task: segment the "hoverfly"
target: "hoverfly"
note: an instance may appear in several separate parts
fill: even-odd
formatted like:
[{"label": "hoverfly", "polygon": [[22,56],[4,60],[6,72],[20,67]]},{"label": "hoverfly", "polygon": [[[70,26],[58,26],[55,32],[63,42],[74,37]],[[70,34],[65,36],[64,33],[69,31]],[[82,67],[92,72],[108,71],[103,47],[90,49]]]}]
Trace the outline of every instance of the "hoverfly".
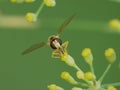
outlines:
[{"label": "hoverfly", "polygon": [[64,53],[63,46],[67,47],[67,43],[69,42],[63,43],[62,42],[62,41],[59,36],[60,36],[60,34],[64,29],[71,21],[75,15],[74,13],[72,16],[71,16],[66,20],[64,22],[58,30],[57,35],[53,35],[48,38],[48,42],[42,42],[35,44],[29,48],[22,52],[22,56],[23,55],[27,54],[37,49],[47,45],[51,47],[56,53],[57,49],[59,51],[63,54]]}]

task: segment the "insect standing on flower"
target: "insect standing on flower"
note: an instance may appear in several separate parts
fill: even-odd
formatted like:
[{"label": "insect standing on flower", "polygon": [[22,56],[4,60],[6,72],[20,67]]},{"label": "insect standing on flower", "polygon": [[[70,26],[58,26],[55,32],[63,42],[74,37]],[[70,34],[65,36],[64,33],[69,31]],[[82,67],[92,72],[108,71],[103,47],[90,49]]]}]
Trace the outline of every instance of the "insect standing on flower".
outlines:
[{"label": "insect standing on flower", "polygon": [[59,36],[60,36],[60,34],[64,29],[71,21],[75,15],[74,13],[72,16],[71,16],[66,20],[64,22],[58,30],[57,35],[53,35],[48,38],[48,42],[44,42],[38,43],[25,50],[26,51],[22,52],[22,56],[23,55],[27,54],[35,50],[44,46],[49,45],[53,50],[53,54],[54,58],[56,55],[57,57],[57,53],[60,53],[58,54],[59,56],[61,52],[61,54],[64,54],[64,48],[67,48],[68,42],[69,41],[67,41],[63,43],[62,42],[62,41]]}]

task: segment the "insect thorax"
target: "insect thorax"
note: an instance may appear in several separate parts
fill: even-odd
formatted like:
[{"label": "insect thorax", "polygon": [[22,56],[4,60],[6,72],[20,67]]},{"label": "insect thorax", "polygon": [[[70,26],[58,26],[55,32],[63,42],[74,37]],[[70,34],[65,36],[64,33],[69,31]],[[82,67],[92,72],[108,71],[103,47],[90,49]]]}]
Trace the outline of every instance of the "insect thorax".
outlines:
[{"label": "insect thorax", "polygon": [[57,36],[53,35],[48,38],[50,45],[52,49],[56,49],[60,47],[62,44],[62,40]]}]

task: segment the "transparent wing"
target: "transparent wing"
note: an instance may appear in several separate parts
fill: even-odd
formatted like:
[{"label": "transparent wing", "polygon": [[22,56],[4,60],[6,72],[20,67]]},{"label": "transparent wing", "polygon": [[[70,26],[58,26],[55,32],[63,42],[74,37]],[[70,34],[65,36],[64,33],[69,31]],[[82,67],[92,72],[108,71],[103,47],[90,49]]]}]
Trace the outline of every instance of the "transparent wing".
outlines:
[{"label": "transparent wing", "polygon": [[71,16],[66,20],[64,22],[58,30],[57,34],[59,37],[60,34],[68,24],[69,24],[76,14],[74,14]]},{"label": "transparent wing", "polygon": [[22,52],[22,56],[23,55],[27,54],[37,49],[47,45],[47,43],[43,42],[35,44],[34,45]]}]

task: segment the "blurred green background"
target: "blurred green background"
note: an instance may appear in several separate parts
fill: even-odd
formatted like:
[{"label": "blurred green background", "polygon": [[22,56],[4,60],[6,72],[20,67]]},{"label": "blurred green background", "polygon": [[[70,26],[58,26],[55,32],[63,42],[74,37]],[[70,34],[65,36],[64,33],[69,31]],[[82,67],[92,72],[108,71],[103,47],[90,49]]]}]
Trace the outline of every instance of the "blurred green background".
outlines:
[{"label": "blurred green background", "polygon": [[[118,64],[120,61],[120,33],[113,31],[109,29],[108,24],[109,20],[116,18],[120,19],[120,3],[111,2],[107,0],[56,0],[56,7],[50,8],[45,6],[40,14],[37,22],[35,27],[31,27],[31,23],[28,27],[23,27],[21,22],[19,22],[20,18],[15,21],[11,19],[5,22],[7,24],[4,27],[0,25],[0,90],[47,90],[47,85],[54,83],[62,87],[66,90],[70,90],[72,86],[60,78],[60,73],[63,71],[68,71],[75,77],[76,70],[68,66],[64,63],[57,59],[51,58],[51,54],[52,50],[51,48],[47,46],[33,52],[27,55],[23,56],[20,53],[33,44],[43,41],[47,41],[47,38],[51,35],[56,34],[57,30],[66,19],[73,14],[77,12],[77,14],[70,24],[66,27],[64,31],[61,35],[61,39],[64,41],[69,41],[68,51],[71,56],[73,56],[77,64],[85,71],[89,71],[89,67],[84,61],[81,55],[81,51],[86,47],[91,48],[94,56],[94,64],[95,70],[97,77],[101,77],[100,76],[108,65],[108,63],[104,56],[104,50],[110,47],[114,48],[117,54],[117,61],[113,65],[109,72],[104,80],[104,83],[116,82],[120,81],[120,69],[118,68]],[[0,0],[0,9],[1,13],[0,18],[1,25],[4,20],[3,17],[6,16],[20,16],[24,17],[27,12],[36,12],[42,0],[38,0],[34,3],[28,4],[13,4],[8,1],[10,0]],[[18,27],[8,27],[8,25],[12,23],[18,23]]]}]

